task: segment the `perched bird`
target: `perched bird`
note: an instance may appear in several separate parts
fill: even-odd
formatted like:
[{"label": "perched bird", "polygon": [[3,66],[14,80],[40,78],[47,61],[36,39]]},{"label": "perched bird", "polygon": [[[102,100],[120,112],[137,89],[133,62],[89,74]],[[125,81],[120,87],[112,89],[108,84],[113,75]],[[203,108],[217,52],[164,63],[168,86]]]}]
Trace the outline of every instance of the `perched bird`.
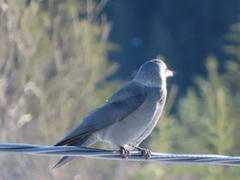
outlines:
[{"label": "perched bird", "polygon": [[[86,147],[98,141],[102,141],[110,143],[114,147],[120,148],[120,151],[123,158],[126,158],[130,156],[130,151],[134,149],[140,150],[145,157],[150,159],[151,151],[138,147],[138,146],[152,131],[160,117],[165,104],[167,95],[166,82],[167,77],[173,76],[174,72],[167,69],[167,67],[164,62],[158,59],[154,59],[143,64],[134,79],[126,84],[114,94],[102,105],[87,115],[80,124],[65,137],[55,144],[54,146],[81,146]],[[57,168],[65,164],[75,157],[64,156],[53,168]]]}]

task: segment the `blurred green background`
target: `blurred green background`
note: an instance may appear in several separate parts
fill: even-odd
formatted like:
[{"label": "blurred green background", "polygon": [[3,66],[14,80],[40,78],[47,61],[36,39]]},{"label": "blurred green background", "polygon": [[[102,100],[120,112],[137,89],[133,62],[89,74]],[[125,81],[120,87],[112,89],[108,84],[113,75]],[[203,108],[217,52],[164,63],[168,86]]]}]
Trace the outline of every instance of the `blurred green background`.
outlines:
[{"label": "blurred green background", "polygon": [[[180,1],[152,0],[147,1],[139,0],[128,1],[124,0],[71,0],[0,0],[0,143],[25,143],[45,145],[52,145],[62,138],[86,116],[89,112],[103,103],[119,88],[125,83],[133,78],[141,64],[157,57],[164,59],[169,68],[177,72],[175,76],[168,80],[168,87],[169,95],[165,110],[157,126],[150,136],[143,142],[141,146],[157,152],[174,153],[240,155],[240,121],[239,117],[240,113],[240,0],[221,1],[207,0],[198,1],[184,0]],[[192,165],[147,163],[119,161],[110,161],[82,158],[78,158],[60,169],[50,170],[61,157],[44,157],[24,155],[12,155],[0,154],[0,179],[75,179],[87,180],[94,179],[103,180],[107,179],[160,180],[192,180],[205,179],[209,180],[220,179],[239,179],[240,175],[239,167],[233,167],[210,165]],[[93,147],[109,149],[107,145],[103,143],[96,143]]]}]

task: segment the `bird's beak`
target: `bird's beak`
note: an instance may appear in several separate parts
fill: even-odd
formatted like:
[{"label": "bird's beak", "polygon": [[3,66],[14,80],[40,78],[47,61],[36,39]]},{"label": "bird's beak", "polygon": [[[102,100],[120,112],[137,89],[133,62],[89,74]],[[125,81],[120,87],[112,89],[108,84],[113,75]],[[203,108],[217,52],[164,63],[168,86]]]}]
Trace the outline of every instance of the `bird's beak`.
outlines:
[{"label": "bird's beak", "polygon": [[166,77],[172,77],[173,76],[175,72],[171,70],[167,70],[166,75]]}]

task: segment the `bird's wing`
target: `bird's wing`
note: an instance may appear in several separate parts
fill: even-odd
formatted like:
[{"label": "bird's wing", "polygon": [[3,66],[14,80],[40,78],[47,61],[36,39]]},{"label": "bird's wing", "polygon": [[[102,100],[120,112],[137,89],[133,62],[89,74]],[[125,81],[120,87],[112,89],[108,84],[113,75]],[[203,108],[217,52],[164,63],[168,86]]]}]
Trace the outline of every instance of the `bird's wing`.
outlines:
[{"label": "bird's wing", "polygon": [[89,115],[84,118],[82,123],[80,124],[74,129],[64,138],[54,145],[56,146],[67,145],[73,145],[81,139],[85,138],[98,130],[102,129],[123,119],[128,116],[141,106],[144,102],[147,94],[145,86],[142,85],[133,81],[131,81],[124,86],[115,93],[106,103],[90,113]]}]

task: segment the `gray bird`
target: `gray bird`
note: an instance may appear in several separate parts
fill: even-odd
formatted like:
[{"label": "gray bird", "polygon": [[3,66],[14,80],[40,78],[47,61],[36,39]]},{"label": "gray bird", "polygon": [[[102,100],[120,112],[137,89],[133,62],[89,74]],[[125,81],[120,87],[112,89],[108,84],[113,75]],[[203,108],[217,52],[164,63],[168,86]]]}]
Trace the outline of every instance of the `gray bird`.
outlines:
[{"label": "gray bird", "polygon": [[[152,131],[161,115],[165,104],[167,95],[166,82],[167,77],[173,76],[173,71],[168,70],[164,62],[158,59],[154,59],[143,64],[134,79],[126,84],[114,94],[102,105],[87,115],[80,124],[65,137],[55,144],[54,146],[81,146],[86,147],[98,141],[108,142],[114,147],[120,148],[120,151],[123,158],[126,158],[130,156],[130,151],[134,149],[139,149],[146,158],[150,157],[151,153],[150,151],[139,147],[138,146]],[[58,168],[65,164],[75,157],[64,156],[53,168]]]}]

